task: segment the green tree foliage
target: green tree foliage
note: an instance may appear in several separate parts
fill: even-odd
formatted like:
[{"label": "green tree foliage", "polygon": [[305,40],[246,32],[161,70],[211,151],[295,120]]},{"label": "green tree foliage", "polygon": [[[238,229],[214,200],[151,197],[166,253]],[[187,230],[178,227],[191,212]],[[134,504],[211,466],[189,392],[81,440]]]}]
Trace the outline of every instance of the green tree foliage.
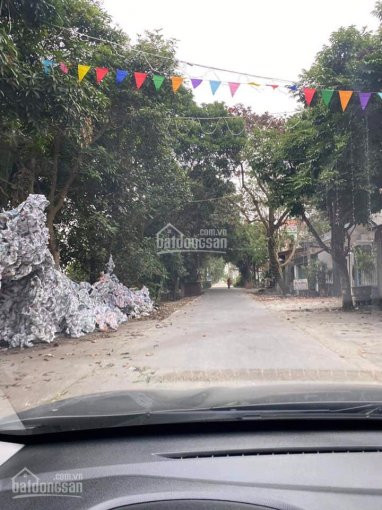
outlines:
[{"label": "green tree foliage", "polygon": [[[346,259],[349,248],[349,232],[355,225],[368,223],[372,211],[379,211],[382,207],[381,192],[382,182],[380,140],[382,121],[380,113],[380,98],[374,95],[365,111],[361,109],[358,95],[355,91],[345,113],[341,107],[338,94],[333,94],[330,104],[325,106],[321,96],[321,89],[337,90],[376,91],[381,89],[382,54],[381,49],[381,31],[373,33],[350,28],[342,28],[332,35],[329,44],[318,54],[312,67],[302,75],[300,85],[319,88],[311,106],[292,116],[281,129],[254,128],[249,139],[251,154],[248,158],[253,174],[257,179],[256,197],[260,191],[271,191],[271,199],[260,200],[259,205],[288,210],[290,215],[301,217],[320,246],[332,255],[334,264],[334,275],[342,292],[344,308],[352,308],[350,282]],[[327,223],[331,231],[331,239],[329,245],[323,242],[312,220],[312,211]],[[379,3],[377,10],[381,12]]]},{"label": "green tree foliage", "polygon": [[[225,116],[230,115],[223,104],[199,106],[193,101],[192,94],[183,87],[174,95],[168,79],[157,92],[151,79],[152,71],[167,76],[176,74],[175,44],[157,32],[144,34],[133,46],[125,33],[113,27],[109,17],[95,0],[4,0],[0,5],[0,105],[2,112],[0,123],[0,205],[8,207],[20,203],[31,192],[43,193],[49,198],[48,219],[51,251],[56,261],[76,278],[96,279],[111,251],[116,261],[118,274],[128,285],[149,284],[156,295],[164,286],[174,286],[181,276],[195,278],[203,257],[183,256],[157,256],[154,234],[170,221],[185,233],[194,235],[202,228],[225,227],[232,212],[219,199],[234,190],[230,177],[237,163],[237,156],[242,146],[242,139],[232,133],[240,130],[241,119],[232,119],[232,132],[227,124],[206,123],[204,132],[197,121],[175,121],[174,117]],[[113,72],[107,75],[100,85],[96,83],[94,66],[126,69],[127,62],[130,75],[121,85],[115,85]],[[46,58],[69,65],[69,74],[63,74],[57,67],[45,74],[41,63]],[[150,76],[141,89],[136,90],[132,71],[147,71]],[[80,84],[77,77],[77,63],[91,65],[92,69]],[[211,125],[218,129],[211,133]]]},{"label": "green tree foliage", "polygon": [[[294,213],[302,215],[321,247],[330,252],[333,258],[335,269],[342,291],[344,308],[352,308],[350,283],[346,260],[349,248],[349,231],[354,225],[368,223],[372,211],[381,210],[382,204],[379,190],[382,184],[380,142],[381,122],[379,98],[373,96],[365,112],[361,109],[357,92],[355,92],[345,112],[342,112],[337,93],[334,95],[329,107],[325,106],[318,92],[312,107],[290,119],[283,142],[283,158],[288,162],[285,182],[286,186],[285,197]],[[303,74],[302,83],[336,90],[374,91],[381,89],[381,42],[380,33],[374,34],[350,27],[341,29],[331,36],[330,43],[318,55],[311,69]],[[306,214],[306,206],[312,206],[326,214],[331,230],[330,247],[323,244]]]},{"label": "green tree foliage", "polygon": [[250,223],[241,221],[231,231],[231,235],[228,240],[228,247],[227,260],[235,265],[239,269],[241,278],[243,284],[250,283],[256,283],[256,278],[260,269],[263,269],[268,260],[267,241],[266,230],[261,222],[256,222]]}]

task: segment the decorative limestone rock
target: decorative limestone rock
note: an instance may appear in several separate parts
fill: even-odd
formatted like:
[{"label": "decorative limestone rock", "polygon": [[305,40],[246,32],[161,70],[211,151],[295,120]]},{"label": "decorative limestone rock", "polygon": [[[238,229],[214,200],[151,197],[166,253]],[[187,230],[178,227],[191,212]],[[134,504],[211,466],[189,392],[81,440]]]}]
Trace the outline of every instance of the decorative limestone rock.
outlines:
[{"label": "decorative limestone rock", "polygon": [[64,334],[74,337],[78,337],[96,330],[116,329],[130,317],[138,317],[150,313],[153,309],[153,303],[146,287],[139,291],[134,291],[124,286],[113,273],[115,265],[111,256],[107,265],[106,271],[93,286],[86,282],[77,283],[72,281],[61,271],[55,268],[53,259],[48,248],[48,234],[45,211],[49,201],[42,195],[29,195],[27,200],[14,209],[0,213],[0,339],[8,343],[10,347],[19,347],[30,346],[37,341],[51,342],[57,334]]}]

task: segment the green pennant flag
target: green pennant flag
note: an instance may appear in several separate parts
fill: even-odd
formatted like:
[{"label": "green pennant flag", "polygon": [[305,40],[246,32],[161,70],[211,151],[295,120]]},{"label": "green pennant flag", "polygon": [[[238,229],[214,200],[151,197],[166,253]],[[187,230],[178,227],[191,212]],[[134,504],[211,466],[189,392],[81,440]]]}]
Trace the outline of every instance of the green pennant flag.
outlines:
[{"label": "green pennant flag", "polygon": [[153,75],[153,82],[156,90],[159,90],[161,87],[164,81],[165,77],[163,76],[157,75]]},{"label": "green pennant flag", "polygon": [[323,101],[326,106],[329,106],[330,102],[334,92],[334,90],[330,89],[323,89],[321,92],[321,94]]}]

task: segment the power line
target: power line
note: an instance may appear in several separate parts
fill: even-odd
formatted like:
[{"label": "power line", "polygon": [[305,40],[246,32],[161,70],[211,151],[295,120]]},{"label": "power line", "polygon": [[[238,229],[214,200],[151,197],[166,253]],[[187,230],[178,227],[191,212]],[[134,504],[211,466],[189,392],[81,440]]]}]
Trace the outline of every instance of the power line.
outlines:
[{"label": "power line", "polygon": [[186,204],[193,203],[206,202],[210,201],[221,200],[227,198],[236,197],[239,195],[236,193],[230,193],[232,194],[223,195],[219,197],[210,197],[210,198],[194,200],[185,202]]},{"label": "power line", "polygon": [[[180,63],[192,67],[197,67],[214,71],[218,71],[243,76],[265,80],[270,80],[280,82],[287,84],[293,84],[297,81],[281,78],[260,75],[217,67],[179,59],[175,59]],[[80,32],[72,28],[62,27],[55,25],[50,25],[56,28],[68,31],[73,35],[75,35],[93,40],[102,42],[119,47],[125,50],[127,46],[106,39],[92,36]],[[134,48],[130,46],[129,50],[139,54],[146,55],[166,60],[172,61],[173,57],[168,57],[163,55]],[[151,67],[150,62],[146,63]]]}]

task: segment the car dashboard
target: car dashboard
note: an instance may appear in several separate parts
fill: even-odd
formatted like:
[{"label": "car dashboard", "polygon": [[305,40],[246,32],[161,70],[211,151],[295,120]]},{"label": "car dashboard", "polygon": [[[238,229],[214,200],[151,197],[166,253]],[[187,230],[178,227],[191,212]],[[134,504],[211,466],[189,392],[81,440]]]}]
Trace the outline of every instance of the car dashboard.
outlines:
[{"label": "car dashboard", "polygon": [[[281,510],[375,510],[382,507],[382,433],[377,430],[300,430],[290,426],[273,431],[271,427],[227,427],[220,423],[213,430],[204,428],[169,431],[162,427],[153,428],[143,433],[113,433],[96,437],[91,434],[74,439],[39,440],[15,447],[15,451],[0,467],[0,508],[27,510],[49,509],[136,510],[252,510],[268,509]],[[12,485],[22,476],[37,478],[40,484],[55,480],[76,480],[80,489],[74,494],[16,494]],[[0,452],[7,447],[7,442],[1,442]]]}]

